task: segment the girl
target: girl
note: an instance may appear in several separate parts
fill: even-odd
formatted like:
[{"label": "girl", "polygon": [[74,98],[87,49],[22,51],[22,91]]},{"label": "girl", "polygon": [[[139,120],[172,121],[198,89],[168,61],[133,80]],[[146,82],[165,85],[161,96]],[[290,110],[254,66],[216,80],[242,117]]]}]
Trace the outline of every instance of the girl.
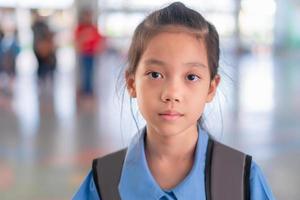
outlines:
[{"label": "girl", "polygon": [[146,126],[135,136],[128,148],[93,161],[93,168],[73,198],[77,200],[82,199],[90,199],[113,200],[117,199],[134,200],[160,200],[167,199],[190,200],[194,199],[233,200],[250,199],[255,200],[274,199],[271,192],[259,167],[251,161],[251,157],[214,141],[202,127],[202,114],[206,104],[213,100],[220,81],[218,73],[219,51],[219,36],[214,26],[207,21],[197,12],[177,2],[151,14],[136,28],[129,51],[128,59],[129,63],[126,72],[126,86],[131,97],[136,98],[139,109],[146,122]]}]

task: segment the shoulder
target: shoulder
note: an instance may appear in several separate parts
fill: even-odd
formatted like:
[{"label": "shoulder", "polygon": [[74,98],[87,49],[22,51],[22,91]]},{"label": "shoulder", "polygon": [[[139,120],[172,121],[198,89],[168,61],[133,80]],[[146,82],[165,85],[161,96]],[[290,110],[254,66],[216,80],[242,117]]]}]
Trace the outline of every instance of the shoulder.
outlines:
[{"label": "shoulder", "polygon": [[[106,172],[112,169],[116,169],[114,164],[117,164],[114,162],[119,162],[125,154],[126,153],[126,149],[121,149],[121,150],[106,155],[93,160],[93,166],[92,170],[90,170],[88,174],[73,197],[72,200],[87,200],[85,199],[94,200],[101,200],[98,194],[99,192],[98,187],[99,181],[99,177],[103,177],[101,178],[105,180],[105,176],[106,177],[111,174]],[[96,183],[95,181],[96,178]]]},{"label": "shoulder", "polygon": [[257,162],[252,161],[251,165],[250,176],[250,185],[251,195],[251,199],[256,200],[254,199],[269,200],[274,200],[275,198],[272,193],[271,189],[268,184],[266,179],[261,169],[256,163]]},{"label": "shoulder", "polygon": [[[251,200],[258,200],[256,199],[265,200],[273,200],[275,199],[265,177],[260,167],[256,163],[256,162],[252,160],[251,156],[230,147],[221,143],[214,141],[213,143],[214,149],[213,162],[215,162],[215,166],[225,166],[221,163],[226,163],[226,167],[222,167],[222,170],[218,170],[224,172],[224,170],[228,170],[228,165],[230,170],[235,170],[231,173],[235,173],[237,170],[237,163],[240,163],[240,166],[245,165],[241,160],[246,159],[247,170],[243,172],[248,174],[249,180],[250,190],[250,194]],[[226,171],[226,174],[230,174],[231,171]],[[209,143],[208,148],[209,149]]]},{"label": "shoulder", "polygon": [[101,166],[101,170],[110,171],[112,166],[117,166],[122,165],[123,162],[127,151],[127,148],[123,148],[125,149],[122,149],[112,153],[110,153],[106,155],[93,160],[93,170],[99,171]]},{"label": "shoulder", "polygon": [[105,197],[105,199],[115,199],[117,193],[118,195],[118,188],[117,188],[120,178],[122,170],[123,163],[126,153],[127,149],[122,149],[118,151],[99,158],[94,160],[92,170],[94,182],[95,187],[99,194],[101,194],[101,197]]},{"label": "shoulder", "polygon": [[90,171],[84,180],[75,194],[72,199],[73,200],[87,200],[85,199],[94,200],[101,200],[98,195],[96,187],[94,182],[93,177],[92,171]]},{"label": "shoulder", "polygon": [[226,145],[218,141],[211,138],[210,138],[207,145],[207,150],[206,154],[208,161],[214,163],[214,165],[218,166],[222,166],[222,163],[226,163],[229,165],[234,166],[238,166],[243,169],[245,168],[248,172],[250,170],[250,166],[252,158],[250,155],[245,154],[245,153]]},{"label": "shoulder", "polygon": [[116,157],[122,157],[126,154],[127,148],[123,148],[123,149],[118,150],[107,154],[103,156],[97,158],[93,160],[93,162],[100,161],[104,161],[112,159]]}]

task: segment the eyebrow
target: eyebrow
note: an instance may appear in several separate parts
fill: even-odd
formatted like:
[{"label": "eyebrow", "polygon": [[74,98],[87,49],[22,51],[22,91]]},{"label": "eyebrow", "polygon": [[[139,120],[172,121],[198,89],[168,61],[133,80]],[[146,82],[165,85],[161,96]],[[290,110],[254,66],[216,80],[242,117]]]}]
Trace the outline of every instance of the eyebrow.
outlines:
[{"label": "eyebrow", "polygon": [[146,65],[154,65],[165,66],[166,64],[166,63],[160,60],[154,59],[147,59],[145,62]]},{"label": "eyebrow", "polygon": [[[167,64],[163,61],[155,59],[151,58],[153,59],[147,59],[145,62],[146,65],[151,65],[166,66]],[[208,67],[204,64],[200,62],[186,62],[188,63],[183,63],[183,65],[193,67],[207,68]]]},{"label": "eyebrow", "polygon": [[184,65],[194,67],[200,67],[203,68],[201,67],[206,68],[208,67],[204,64],[200,62],[187,62],[189,63],[184,63]]}]

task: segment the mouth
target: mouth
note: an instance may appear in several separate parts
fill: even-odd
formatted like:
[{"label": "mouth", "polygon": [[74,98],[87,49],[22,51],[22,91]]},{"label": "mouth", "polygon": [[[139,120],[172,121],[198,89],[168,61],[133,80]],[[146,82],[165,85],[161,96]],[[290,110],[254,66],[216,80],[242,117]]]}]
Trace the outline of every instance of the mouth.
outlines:
[{"label": "mouth", "polygon": [[176,111],[164,111],[166,112],[159,113],[159,116],[163,118],[163,119],[168,121],[172,121],[176,120],[181,117],[184,116],[183,114]]}]

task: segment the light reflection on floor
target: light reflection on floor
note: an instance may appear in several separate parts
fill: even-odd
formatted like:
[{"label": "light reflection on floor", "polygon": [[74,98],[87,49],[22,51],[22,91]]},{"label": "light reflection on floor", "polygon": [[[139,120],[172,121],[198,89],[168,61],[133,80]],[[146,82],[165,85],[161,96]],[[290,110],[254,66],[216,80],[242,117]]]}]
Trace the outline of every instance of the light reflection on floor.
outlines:
[{"label": "light reflection on floor", "polygon": [[[95,103],[86,107],[78,106],[76,99],[76,81],[74,58],[74,51],[70,49],[61,49],[58,53],[60,66],[55,78],[55,84],[38,85],[32,73],[34,68],[27,67],[34,64],[30,52],[26,52],[23,56],[25,61],[19,61],[24,65],[19,76],[16,80],[13,97],[11,101],[9,97],[0,96],[0,199],[70,199],[91,166],[91,159],[127,145],[131,137],[136,131],[136,126],[130,114],[130,105],[127,93],[123,102],[117,95],[115,91],[116,81],[124,62],[121,56],[113,52],[106,52],[99,60],[95,82],[97,86],[96,92],[99,97]],[[228,101],[219,93],[221,105],[228,103],[232,106],[225,106],[223,114],[223,127],[216,127],[216,136],[224,142],[253,155],[255,159],[263,169],[273,189],[277,199],[297,199],[300,194],[297,188],[300,183],[298,172],[300,165],[299,157],[300,153],[300,127],[299,123],[300,115],[300,85],[298,79],[300,71],[297,58],[293,59],[278,58],[274,59],[269,55],[251,55],[241,58],[239,68],[239,94],[235,95],[234,87],[226,81],[222,87],[226,89]],[[207,111],[208,124],[212,125],[221,118],[208,113],[218,112],[218,102],[214,102]],[[137,111],[135,102],[132,106],[133,114]],[[240,97],[239,104],[235,104],[236,100],[232,96]],[[145,123],[137,116],[140,127]],[[120,110],[123,106],[123,115],[120,115]],[[239,110],[238,114],[232,110]],[[223,128],[223,133],[219,133]]]}]

